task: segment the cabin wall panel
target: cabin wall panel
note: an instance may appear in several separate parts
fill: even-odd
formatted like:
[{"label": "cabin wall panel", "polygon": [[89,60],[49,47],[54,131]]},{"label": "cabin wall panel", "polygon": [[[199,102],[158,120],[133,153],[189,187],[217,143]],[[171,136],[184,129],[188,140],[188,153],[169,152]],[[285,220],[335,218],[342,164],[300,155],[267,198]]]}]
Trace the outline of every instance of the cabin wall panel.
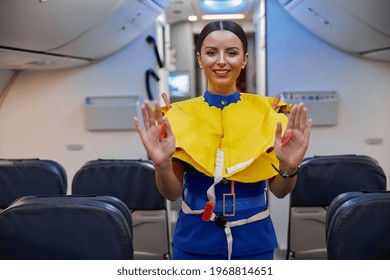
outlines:
[{"label": "cabin wall panel", "polygon": [[[334,90],[338,92],[340,96],[338,122],[336,126],[324,127],[313,127],[311,141],[307,156],[341,154],[361,154],[368,155],[378,160],[385,172],[388,179],[388,188],[390,188],[390,142],[390,127],[388,123],[388,104],[390,104],[390,63],[367,60],[344,53],[325,43],[319,39],[309,31],[305,29],[288,14],[277,1],[267,1],[267,55],[268,95],[274,96],[285,91],[311,91]],[[285,250],[287,245],[287,234],[289,202],[289,197],[280,200],[271,195],[270,203],[281,250]],[[367,144],[367,139],[383,139],[381,144]]]},{"label": "cabin wall panel", "polygon": [[[87,66],[70,69],[47,71],[25,71],[21,72],[0,109],[0,157],[7,158],[31,158],[35,157],[53,159],[63,164],[68,174],[69,187],[74,174],[86,161],[99,158],[115,158],[119,159],[136,158],[146,158],[147,156],[138,135],[135,131],[112,131],[90,132],[86,128],[83,104],[85,96],[118,95],[142,95],[146,100],[145,72],[148,68],[156,70],[156,61],[153,51],[153,47],[144,40],[148,34],[153,35],[156,27],[152,25],[148,30],[123,49],[110,57]],[[8,80],[6,73],[0,72],[0,86]],[[157,91],[157,83],[151,80],[152,90]]]}]

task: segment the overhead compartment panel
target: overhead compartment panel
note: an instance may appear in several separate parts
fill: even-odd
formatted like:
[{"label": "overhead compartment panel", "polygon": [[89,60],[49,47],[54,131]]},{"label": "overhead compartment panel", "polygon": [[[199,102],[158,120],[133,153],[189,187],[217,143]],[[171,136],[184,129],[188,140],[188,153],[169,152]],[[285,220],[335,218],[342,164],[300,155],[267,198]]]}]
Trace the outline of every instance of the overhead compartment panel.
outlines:
[{"label": "overhead compartment panel", "polygon": [[37,70],[58,69],[65,68],[76,67],[88,64],[91,61],[83,59],[51,55],[42,53],[36,53],[25,51],[21,51],[17,50],[0,48],[0,68],[6,69],[25,70]]},{"label": "overhead compartment panel", "polygon": [[91,61],[104,58],[114,53],[129,43],[150,26],[163,11],[168,4],[170,0],[80,0],[76,1],[50,0],[37,0],[33,1],[17,0],[2,0],[0,4],[0,68],[16,69],[14,68],[37,69],[64,68],[82,65]]},{"label": "overhead compartment panel", "polygon": [[300,23],[319,37],[328,43],[341,50],[368,58],[377,60],[390,61],[389,51],[390,47],[390,1],[386,0],[377,0],[373,1],[359,0],[331,0],[327,1],[311,0],[294,0],[288,1],[278,0],[283,4],[285,9]]},{"label": "overhead compartment panel", "polygon": [[[77,56],[90,59],[99,59],[113,53],[123,47],[143,32],[149,26],[155,21],[159,14],[163,12],[163,8],[156,5],[149,0],[142,0],[144,1],[134,0],[131,1],[127,0],[117,5],[105,19],[101,19],[98,23],[93,26],[86,32],[64,45],[58,48],[48,51],[52,53],[73,56],[77,54]],[[145,6],[145,3],[150,4]]]},{"label": "overhead compartment panel", "polygon": [[104,21],[123,0],[96,0],[92,1],[88,0],[68,1],[59,0],[41,1],[37,0],[33,1],[19,0],[4,0],[0,2],[0,46],[12,48],[44,52],[61,46],[76,38],[87,31],[100,22]]}]

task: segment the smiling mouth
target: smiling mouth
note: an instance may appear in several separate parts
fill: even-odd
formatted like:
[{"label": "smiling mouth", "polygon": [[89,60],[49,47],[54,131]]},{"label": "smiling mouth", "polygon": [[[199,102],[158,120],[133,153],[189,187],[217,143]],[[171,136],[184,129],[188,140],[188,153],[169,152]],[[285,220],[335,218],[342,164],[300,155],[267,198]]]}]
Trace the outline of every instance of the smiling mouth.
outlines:
[{"label": "smiling mouth", "polygon": [[214,70],[215,73],[219,76],[226,76],[227,75],[229,71],[227,70]]}]

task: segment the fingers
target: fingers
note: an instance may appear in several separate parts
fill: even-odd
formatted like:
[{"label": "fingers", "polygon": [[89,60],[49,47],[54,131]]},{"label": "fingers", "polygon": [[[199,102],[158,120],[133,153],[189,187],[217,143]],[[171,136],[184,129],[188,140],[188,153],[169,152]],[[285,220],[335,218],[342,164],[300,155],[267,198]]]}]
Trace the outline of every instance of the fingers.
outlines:
[{"label": "fingers", "polygon": [[173,133],[173,132],[170,125],[168,118],[165,118],[164,121],[165,124],[166,122],[166,129],[165,127],[167,134],[168,135],[172,135]]},{"label": "fingers", "polygon": [[[141,111],[145,129],[144,131],[142,127],[138,118],[134,116],[134,122],[138,133],[143,141],[144,142],[147,138],[151,139],[154,137],[156,137],[161,141],[169,135],[173,135],[170,125],[167,119],[164,118],[163,115],[160,104],[156,100],[155,105],[155,109],[154,111],[149,101],[145,101],[141,106]],[[155,128],[159,128],[157,131]],[[156,134],[156,130],[158,133]]]},{"label": "fingers", "polygon": [[308,109],[305,107],[303,107],[300,118],[300,123],[299,127],[300,131],[304,133],[304,132],[306,128],[307,122],[306,124],[307,119]]},{"label": "fingers", "polygon": [[140,124],[138,117],[134,117],[134,123],[137,131],[140,136],[143,134],[143,131]]},{"label": "fingers", "polygon": [[277,126],[275,132],[275,141],[277,142],[281,141],[282,126],[281,122],[277,122]]},{"label": "fingers", "polygon": [[153,111],[153,110],[149,101],[147,101],[144,103],[145,105],[147,116],[148,128],[149,128],[156,125],[156,122],[155,117]]},{"label": "fingers", "polygon": [[166,124],[167,123],[163,123],[160,128],[159,135],[159,142],[160,142],[165,138],[167,137]]},{"label": "fingers", "polygon": [[312,119],[309,119],[308,122],[308,124],[305,130],[304,135],[307,140],[308,141],[309,141],[311,133],[313,122],[312,124]]},{"label": "fingers", "polygon": [[148,112],[147,107],[146,109],[147,105],[147,103],[145,100],[144,104],[141,105],[141,112],[144,125],[146,130],[148,130],[150,127]]},{"label": "fingers", "polygon": [[287,128],[294,130],[295,129],[300,131],[304,133],[306,129],[308,124],[307,122],[308,110],[304,105],[304,103],[300,103],[298,104],[294,104],[294,105],[289,116],[289,118]]},{"label": "fingers", "polygon": [[161,125],[163,122],[163,117],[160,104],[156,101],[155,104],[156,118],[159,125]]},{"label": "fingers", "polygon": [[159,141],[161,142],[163,138],[167,138],[168,136],[173,135],[173,131],[172,130],[168,119],[166,118],[162,120],[162,124],[160,130],[159,137]]},{"label": "fingers", "polygon": [[142,116],[146,130],[148,130],[152,127],[156,125],[156,119],[159,126],[160,125],[161,125],[163,121],[163,116],[160,105],[156,100],[155,105],[155,112],[153,112],[153,109],[149,101],[145,101],[143,105],[142,103],[141,110]]},{"label": "fingers", "polygon": [[[302,131],[301,128],[302,120],[302,116],[304,109],[304,103],[300,102],[296,108],[296,112],[294,120],[294,124],[293,128]],[[302,123],[305,124],[305,121]]]},{"label": "fingers", "polygon": [[287,129],[294,129],[294,125],[297,112],[297,109],[298,105],[296,104],[294,104],[290,113],[288,119]]}]

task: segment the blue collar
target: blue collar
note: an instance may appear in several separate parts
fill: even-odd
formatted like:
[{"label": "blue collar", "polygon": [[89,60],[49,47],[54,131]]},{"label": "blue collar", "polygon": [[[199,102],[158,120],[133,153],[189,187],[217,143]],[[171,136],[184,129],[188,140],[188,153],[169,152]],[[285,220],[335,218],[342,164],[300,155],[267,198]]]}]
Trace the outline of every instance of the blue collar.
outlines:
[{"label": "blue collar", "polygon": [[232,94],[227,96],[223,96],[211,93],[206,90],[206,91],[204,95],[204,101],[208,103],[210,107],[213,106],[218,107],[216,108],[222,109],[232,103],[237,103],[240,99],[240,92],[238,91]]}]

